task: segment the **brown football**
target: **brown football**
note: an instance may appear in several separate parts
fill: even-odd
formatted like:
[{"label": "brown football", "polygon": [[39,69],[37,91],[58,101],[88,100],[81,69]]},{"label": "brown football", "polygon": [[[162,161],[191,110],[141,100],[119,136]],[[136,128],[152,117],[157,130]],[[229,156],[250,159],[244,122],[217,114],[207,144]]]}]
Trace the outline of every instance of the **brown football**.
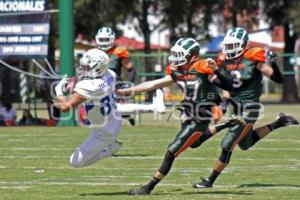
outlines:
[{"label": "brown football", "polygon": [[70,80],[69,78],[67,85],[66,86],[66,91],[70,92],[68,93],[73,93],[73,91],[77,82],[77,77],[75,76],[71,77],[70,76]]}]

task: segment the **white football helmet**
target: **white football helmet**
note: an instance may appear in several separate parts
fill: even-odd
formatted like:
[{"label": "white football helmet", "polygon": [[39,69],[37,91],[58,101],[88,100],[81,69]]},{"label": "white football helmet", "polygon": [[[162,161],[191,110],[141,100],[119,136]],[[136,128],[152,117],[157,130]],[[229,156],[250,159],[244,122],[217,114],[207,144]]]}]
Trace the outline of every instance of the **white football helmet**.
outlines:
[{"label": "white football helmet", "polygon": [[233,59],[238,57],[246,50],[248,42],[248,34],[246,30],[242,28],[238,27],[230,29],[227,31],[222,43],[222,51],[224,54],[226,59]]},{"label": "white football helmet", "polygon": [[110,61],[109,56],[103,51],[99,49],[95,48],[95,49],[88,50],[82,57],[80,60],[80,64],[77,68],[76,70],[76,74],[79,80],[90,78],[96,78],[102,75],[107,71],[107,67]]},{"label": "white football helmet", "polygon": [[104,51],[106,51],[112,48],[115,38],[115,34],[113,30],[109,27],[103,27],[99,29],[95,37],[96,43],[98,48]]}]

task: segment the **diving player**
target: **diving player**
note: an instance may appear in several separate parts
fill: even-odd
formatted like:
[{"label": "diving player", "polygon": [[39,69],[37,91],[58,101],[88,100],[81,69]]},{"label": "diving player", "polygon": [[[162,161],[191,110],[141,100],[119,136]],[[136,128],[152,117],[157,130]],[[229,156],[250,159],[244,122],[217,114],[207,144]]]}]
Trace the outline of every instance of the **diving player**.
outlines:
[{"label": "diving player", "polygon": [[118,150],[120,146],[120,144],[117,140],[122,125],[120,112],[116,109],[115,94],[116,75],[113,71],[108,69],[109,62],[109,58],[107,54],[101,50],[97,49],[92,49],[87,51],[80,60],[80,64],[76,70],[76,74],[79,80],[76,84],[73,92],[67,99],[63,94],[64,89],[69,79],[64,78],[59,82],[55,88],[56,93],[60,110],[64,112],[76,107],[84,102],[85,108],[87,115],[89,125],[91,129],[91,134],[73,153],[70,158],[70,165],[75,168],[90,165],[101,159],[112,155],[112,153]]}]

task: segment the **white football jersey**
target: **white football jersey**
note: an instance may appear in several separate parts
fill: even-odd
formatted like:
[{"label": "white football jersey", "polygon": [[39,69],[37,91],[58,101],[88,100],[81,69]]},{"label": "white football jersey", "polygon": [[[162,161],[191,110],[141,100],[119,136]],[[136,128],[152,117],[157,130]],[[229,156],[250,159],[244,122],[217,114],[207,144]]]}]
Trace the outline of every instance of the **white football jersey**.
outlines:
[{"label": "white football jersey", "polygon": [[101,77],[93,79],[82,80],[77,83],[74,89],[75,93],[76,92],[86,99],[85,103],[85,107],[90,127],[96,130],[99,129],[99,130],[103,129],[110,132],[115,132],[114,129],[117,128],[118,130],[121,123],[121,116],[116,106],[115,97],[115,93],[116,75],[113,71],[108,69],[106,73],[101,76]]}]

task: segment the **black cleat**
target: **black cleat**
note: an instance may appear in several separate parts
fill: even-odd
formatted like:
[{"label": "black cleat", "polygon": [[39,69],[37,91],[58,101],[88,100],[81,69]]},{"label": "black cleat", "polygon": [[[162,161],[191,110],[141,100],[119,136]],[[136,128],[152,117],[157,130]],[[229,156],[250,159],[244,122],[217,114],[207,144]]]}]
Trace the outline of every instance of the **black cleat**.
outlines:
[{"label": "black cleat", "polygon": [[130,190],[126,193],[129,195],[150,195],[151,191],[147,190],[145,186],[142,186],[141,188]]},{"label": "black cleat", "polygon": [[279,113],[278,117],[277,115],[277,120],[282,126],[283,127],[291,125],[298,125],[299,123],[293,116],[289,116],[284,114],[285,113]]},{"label": "black cleat", "polygon": [[133,118],[129,118],[128,120],[131,125],[131,126],[135,126],[135,119]]},{"label": "black cleat", "polygon": [[201,188],[199,189],[204,188],[211,188],[213,184],[212,184],[210,180],[208,179],[201,178],[202,181],[198,183],[193,184],[193,188]]}]

